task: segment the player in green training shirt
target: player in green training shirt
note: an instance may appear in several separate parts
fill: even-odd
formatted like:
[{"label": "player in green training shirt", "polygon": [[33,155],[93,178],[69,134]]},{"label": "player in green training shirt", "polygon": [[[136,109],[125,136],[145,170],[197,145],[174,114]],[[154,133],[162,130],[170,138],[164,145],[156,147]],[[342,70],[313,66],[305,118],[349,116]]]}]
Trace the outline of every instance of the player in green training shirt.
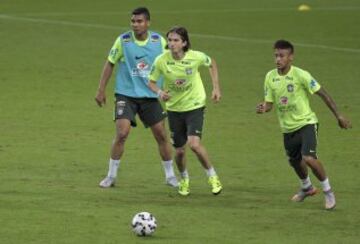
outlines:
[{"label": "player in green training shirt", "polygon": [[[149,78],[149,86],[152,91],[158,95],[160,99],[164,101],[168,114],[169,125],[174,146],[176,150],[175,160],[181,175],[181,180],[179,184],[179,194],[186,196],[190,193],[189,186],[189,175],[186,168],[185,149],[186,144],[189,144],[190,148],[194,152],[204,168],[209,178],[208,182],[212,188],[212,193],[216,195],[221,192],[222,186],[218,177],[209,159],[208,153],[200,141],[202,132],[205,104],[206,96],[202,81],[198,70],[200,66],[205,66],[209,68],[213,86],[212,99],[216,102],[220,101],[221,96],[219,84],[217,67],[215,61],[203,53],[198,51],[191,50],[189,37],[186,29],[182,27],[173,27],[167,34],[168,48],[169,50],[160,55],[155,60]],[[156,81],[162,76],[165,78],[161,89],[156,85]]]},{"label": "player in green training shirt", "polygon": [[318,192],[316,188],[312,186],[308,173],[308,166],[320,182],[325,196],[325,209],[329,210],[334,208],[336,204],[335,196],[332,190],[324,168],[316,155],[318,120],[315,114],[311,109],[309,103],[309,95],[316,94],[320,96],[335,116],[340,127],[346,129],[351,128],[351,122],[338,112],[335,102],[312,76],[310,73],[292,65],[294,54],[294,47],[290,42],[283,40],[279,40],[274,44],[275,56],[275,60],[277,68],[267,73],[264,86],[265,94],[265,101],[257,105],[256,112],[260,114],[270,111],[274,105],[277,113],[284,140],[285,149],[291,165],[300,179],[301,187],[300,191],[292,197],[292,201],[299,202],[303,201],[306,197],[314,195]]}]

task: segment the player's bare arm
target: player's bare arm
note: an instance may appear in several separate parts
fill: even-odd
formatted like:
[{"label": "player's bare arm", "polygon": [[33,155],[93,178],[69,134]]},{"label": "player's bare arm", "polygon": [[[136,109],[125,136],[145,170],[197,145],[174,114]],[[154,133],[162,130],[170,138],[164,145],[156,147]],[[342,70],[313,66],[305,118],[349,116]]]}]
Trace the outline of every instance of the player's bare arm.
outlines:
[{"label": "player's bare arm", "polygon": [[210,68],[209,66],[209,71],[212,81],[213,88],[212,93],[212,97],[211,97],[213,101],[217,103],[218,102],[220,101],[221,97],[220,82],[219,84],[218,70],[217,65],[214,59],[212,59],[211,64]]},{"label": "player's bare arm", "polygon": [[156,84],[156,81],[152,80],[151,79],[148,83],[148,87],[155,93],[157,94],[162,101],[168,101],[170,99],[170,95],[168,91],[164,91],[159,88]]},{"label": "player's bare arm", "polygon": [[274,103],[268,102],[263,102],[259,103],[256,107],[256,113],[260,114],[268,112],[272,110],[273,104]]},{"label": "player's bare arm", "polygon": [[340,128],[347,129],[352,128],[351,122],[342,115],[340,114],[334,101],[331,97],[325,90],[322,86],[319,91],[316,92],[316,94],[320,96],[325,103],[332,112],[338,121],[339,126]]},{"label": "player's bare arm", "polygon": [[107,84],[112,74],[114,66],[115,65],[108,61],[106,61],[104,66],[103,70],[99,83],[99,85],[96,96],[95,95],[95,100],[99,107],[101,107],[106,104],[106,94],[105,92]]}]

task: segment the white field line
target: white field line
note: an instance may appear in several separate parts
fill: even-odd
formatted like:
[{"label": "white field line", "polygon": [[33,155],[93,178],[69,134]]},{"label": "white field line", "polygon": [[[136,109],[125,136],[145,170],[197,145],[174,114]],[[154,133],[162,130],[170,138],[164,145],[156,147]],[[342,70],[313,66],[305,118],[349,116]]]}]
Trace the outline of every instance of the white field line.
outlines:
[{"label": "white field line", "polygon": [[[154,10],[150,12],[153,14],[182,14],[187,13],[192,14],[192,13],[196,14],[201,13],[226,13],[249,12],[265,12],[274,11],[272,12],[281,11],[298,11],[296,7],[290,8],[243,8],[239,7],[234,9],[197,9],[193,10],[189,9],[185,10]],[[13,13],[9,13],[10,15],[31,16],[35,17],[38,16],[73,16],[96,15],[130,15],[130,11],[100,11],[98,12],[58,12],[36,13],[21,13],[17,14]],[[360,11],[360,6],[339,6],[337,7],[315,7],[311,8],[311,11]]]},{"label": "white field line", "polygon": [[[7,20],[21,21],[37,23],[48,24],[60,25],[67,26],[72,26],[90,28],[108,29],[115,30],[126,30],[130,27],[115,26],[98,24],[94,24],[68,21],[54,20],[43,19],[24,17],[19,17],[1,14],[0,15],[0,19]],[[191,33],[189,34],[193,37],[219,40],[239,42],[252,43],[266,44],[273,43],[274,40],[257,39],[236,37],[205,34]],[[360,49],[340,47],[331,46],[319,44],[310,44],[304,43],[294,42],[295,45],[303,47],[323,49],[327,50],[347,52],[354,53],[360,53]]]}]

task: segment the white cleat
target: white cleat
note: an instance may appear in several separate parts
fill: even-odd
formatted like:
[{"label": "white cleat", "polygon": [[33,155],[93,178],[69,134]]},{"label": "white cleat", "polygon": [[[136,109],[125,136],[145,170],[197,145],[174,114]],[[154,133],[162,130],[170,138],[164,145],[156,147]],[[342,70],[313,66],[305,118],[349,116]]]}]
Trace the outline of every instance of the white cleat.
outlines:
[{"label": "white cleat", "polygon": [[172,176],[167,178],[166,179],[166,184],[172,187],[178,187],[179,185],[178,181],[176,177],[177,176]]},{"label": "white cleat", "polygon": [[104,178],[99,184],[99,186],[103,188],[107,188],[115,186],[115,178],[111,177],[108,177],[108,176]]},{"label": "white cleat", "polygon": [[327,210],[331,210],[335,208],[336,204],[335,196],[333,192],[330,190],[331,191],[324,192],[325,196],[325,209]]}]

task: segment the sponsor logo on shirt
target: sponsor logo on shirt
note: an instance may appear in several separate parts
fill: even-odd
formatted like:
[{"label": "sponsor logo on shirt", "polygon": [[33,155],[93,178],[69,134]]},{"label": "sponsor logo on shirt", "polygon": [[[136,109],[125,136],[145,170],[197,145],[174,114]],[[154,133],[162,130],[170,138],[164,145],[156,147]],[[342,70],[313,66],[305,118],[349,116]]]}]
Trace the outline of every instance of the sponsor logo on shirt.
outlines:
[{"label": "sponsor logo on shirt", "polygon": [[133,76],[137,76],[145,78],[149,75],[150,71],[150,65],[148,64],[142,60],[136,64],[136,68],[133,68],[132,71],[131,75]]},{"label": "sponsor logo on shirt", "polygon": [[147,56],[148,55],[142,55],[140,56],[135,56],[135,59],[138,60],[143,58]]},{"label": "sponsor logo on shirt", "polygon": [[149,68],[149,65],[143,61],[139,62],[137,65],[137,69],[142,70]]},{"label": "sponsor logo on shirt", "polygon": [[186,81],[185,79],[177,79],[177,81],[176,79],[174,83],[176,84],[176,86],[180,86],[184,84]]},{"label": "sponsor logo on shirt", "polygon": [[280,104],[285,105],[289,104],[288,103],[288,97],[284,96],[280,97]]},{"label": "sponsor logo on shirt", "polygon": [[173,82],[174,83],[169,84],[169,89],[170,91],[181,92],[185,92],[192,89],[192,83],[187,82],[187,80],[183,79],[178,79]]},{"label": "sponsor logo on shirt", "polygon": [[273,78],[273,82],[277,82],[280,81],[280,78]]}]

